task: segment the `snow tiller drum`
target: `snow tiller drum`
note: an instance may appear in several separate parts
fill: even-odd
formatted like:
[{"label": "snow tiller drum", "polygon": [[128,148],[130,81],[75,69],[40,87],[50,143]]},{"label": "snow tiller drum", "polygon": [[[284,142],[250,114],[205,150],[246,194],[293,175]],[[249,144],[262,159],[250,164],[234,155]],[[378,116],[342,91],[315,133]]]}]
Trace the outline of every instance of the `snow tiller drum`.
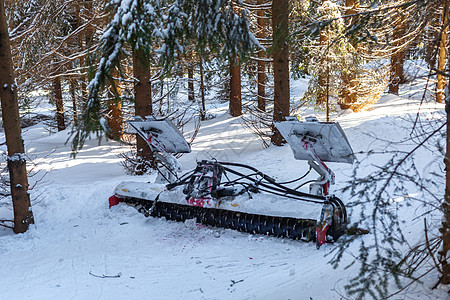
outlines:
[{"label": "snow tiller drum", "polygon": [[[330,186],[334,184],[335,176],[324,162],[339,162],[352,163],[354,159],[353,152],[339,124],[319,122],[314,118],[310,118],[305,122],[300,122],[294,117],[289,117],[286,121],[274,123],[276,127],[291,147],[296,159],[307,161],[310,167],[308,172],[298,178],[285,182],[280,182],[251,166],[239,163],[205,160],[197,162],[197,168],[179,176],[180,164],[172,154],[190,152],[190,147],[176,127],[168,120],[159,120],[149,117],[145,119],[140,118],[129,122],[139,135],[145,139],[154,153],[158,168],[160,183],[123,182],[116,187],[114,196],[110,197],[110,206],[123,202],[132,205],[148,216],[163,217],[169,220],[182,221],[195,218],[198,223],[232,229],[255,234],[263,234],[315,242],[318,247],[326,242],[334,241],[345,232],[347,224],[347,215],[345,206],[339,198],[329,194]],[[312,169],[319,174],[319,178],[305,181]],[[299,190],[309,184],[309,193]]]}]

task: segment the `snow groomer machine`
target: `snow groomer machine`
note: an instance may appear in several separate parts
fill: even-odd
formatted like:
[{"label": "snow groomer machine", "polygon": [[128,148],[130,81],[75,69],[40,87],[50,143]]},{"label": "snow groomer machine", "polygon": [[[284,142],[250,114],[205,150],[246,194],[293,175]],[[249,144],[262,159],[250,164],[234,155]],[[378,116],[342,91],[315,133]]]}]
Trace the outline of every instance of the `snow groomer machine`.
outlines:
[{"label": "snow groomer machine", "polygon": [[[319,122],[316,118],[309,118],[304,122],[298,121],[296,117],[289,117],[284,121],[274,124],[290,146],[296,159],[308,161],[309,171],[304,175],[289,181],[281,182],[251,166],[239,163],[210,160],[198,161],[195,169],[181,175],[181,165],[173,155],[177,153],[187,153],[191,151],[190,146],[179,131],[168,119],[140,118],[128,122],[141,137],[145,139],[155,155],[159,178],[156,183],[132,182],[123,182],[116,187],[114,196],[110,197],[110,207],[121,202],[134,206],[149,217],[164,217],[168,220],[182,221],[195,218],[197,223],[232,229],[253,234],[261,234],[315,242],[318,248],[326,242],[333,242],[345,233],[348,222],[346,209],[342,201],[330,193],[330,187],[335,181],[335,174],[324,162],[352,163],[354,159],[353,151],[342,129],[338,123]],[[311,171],[318,172],[318,179],[304,181]],[[299,190],[309,185],[309,193]]]}]

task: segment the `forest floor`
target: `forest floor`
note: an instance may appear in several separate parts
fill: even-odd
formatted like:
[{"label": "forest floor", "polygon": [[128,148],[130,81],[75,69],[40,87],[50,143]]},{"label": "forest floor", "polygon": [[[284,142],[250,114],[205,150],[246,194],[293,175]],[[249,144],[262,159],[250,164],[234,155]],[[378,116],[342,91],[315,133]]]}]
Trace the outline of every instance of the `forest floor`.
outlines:
[{"label": "forest floor", "polygon": [[[28,155],[35,163],[31,185],[38,182],[31,192],[32,204],[36,223],[27,233],[16,235],[9,229],[0,227],[0,299],[307,299],[346,299],[344,285],[359,272],[358,264],[345,269],[358,251],[358,244],[351,246],[340,267],[335,269],[328,263],[333,244],[327,244],[317,250],[314,244],[279,238],[248,234],[230,230],[200,226],[191,221],[181,223],[146,217],[127,205],[121,204],[110,209],[107,202],[117,184],[125,180],[152,181],[156,175],[127,176],[121,165],[119,154],[128,151],[130,147],[111,141],[89,140],[74,160],[70,155],[69,130],[52,134],[40,123],[24,129],[23,135]],[[358,153],[373,150],[386,151],[403,147],[389,142],[402,141],[408,137],[416,114],[443,116],[443,106],[432,103],[421,103],[417,86],[404,86],[401,96],[386,95],[368,110],[357,114],[346,111],[333,112],[332,120],[340,123],[358,159],[363,161],[361,172],[369,172],[389,157],[387,153],[372,158]],[[240,124],[240,118],[231,118],[224,107],[212,111],[217,117],[202,123],[198,136],[192,145],[192,153],[183,155],[180,160],[185,171],[194,168],[196,160],[208,158],[249,164],[280,180],[296,178],[307,170],[306,162],[295,160],[289,146],[263,148],[260,140]],[[445,299],[447,293],[442,289],[430,290],[437,280],[437,273],[431,273],[422,278],[423,285],[413,285],[392,299]],[[423,219],[419,217],[423,209],[417,204],[399,211],[405,220],[406,235],[413,240],[423,235]],[[436,159],[440,156],[429,148],[417,152],[416,160],[422,173],[443,172],[443,162]],[[348,164],[329,163],[336,176],[335,194],[346,202],[350,201],[348,193],[340,191],[351,177],[353,166]],[[0,203],[0,219],[12,219],[11,199],[2,199]],[[438,215],[431,222],[430,232],[436,232],[440,220]],[[314,114],[323,120],[323,114],[306,109],[303,116]],[[369,241],[374,237],[370,234],[359,238]],[[353,213],[350,218],[358,218],[358,213]]]}]

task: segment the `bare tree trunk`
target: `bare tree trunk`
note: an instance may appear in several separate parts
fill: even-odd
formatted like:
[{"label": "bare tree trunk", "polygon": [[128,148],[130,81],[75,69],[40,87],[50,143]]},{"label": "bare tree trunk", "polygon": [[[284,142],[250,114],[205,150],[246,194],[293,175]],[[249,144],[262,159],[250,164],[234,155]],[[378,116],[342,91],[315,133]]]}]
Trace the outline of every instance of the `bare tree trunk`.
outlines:
[{"label": "bare tree trunk", "polygon": [[203,60],[201,54],[200,56],[200,81],[201,99],[201,110],[200,112],[201,120],[205,120],[206,118],[206,113],[205,94],[204,78],[203,65]]},{"label": "bare tree trunk", "polygon": [[[258,109],[262,111],[266,111],[265,90],[265,62],[262,60],[265,58],[265,54],[263,50],[261,50],[257,53],[260,59],[257,63],[258,67],[257,68],[258,72],[257,76],[258,94],[257,101],[258,105]],[[257,36],[260,40],[265,38],[264,28],[265,28],[264,12],[266,11],[259,9],[257,13],[258,18],[257,23],[258,27]],[[262,5],[264,0],[258,0],[258,5]]]},{"label": "bare tree trunk", "polygon": [[448,261],[450,250],[450,106],[448,102],[446,105],[447,121],[446,153],[445,157],[446,175],[446,187],[444,201],[443,206],[444,220],[442,223],[442,227],[440,230],[442,234],[443,246],[442,251],[440,254],[440,262],[443,272],[442,276],[439,281],[442,284],[450,284],[450,265]]},{"label": "bare tree trunk", "polygon": [[[109,107],[108,121],[108,125],[111,131],[108,136],[113,139],[122,139],[123,129],[122,106],[121,99],[120,97],[121,93],[120,84],[118,80],[114,79],[113,78],[114,86],[110,86],[109,92],[108,109]],[[111,77],[118,77],[117,71],[112,70]]]},{"label": "bare tree trunk", "polygon": [[424,35],[422,39],[426,41],[426,45],[425,49],[426,51],[424,59],[428,65],[429,69],[434,69],[436,66],[436,50],[439,46],[439,32],[436,31],[436,28],[438,28],[442,25],[440,22],[443,15],[438,9],[431,14],[431,20],[428,21],[429,24],[426,29]]},{"label": "bare tree trunk", "polygon": [[[404,75],[403,68],[405,56],[405,49],[401,49],[394,53],[391,57],[391,61],[390,68],[391,78],[389,86],[389,93],[399,95],[399,85],[404,82]],[[404,34],[405,28],[403,23],[395,28],[394,34],[394,38],[397,39],[401,38]]]},{"label": "bare tree trunk", "polygon": [[399,94],[399,86],[401,81],[402,83],[403,73],[404,55],[404,51],[402,50],[392,56],[391,59],[390,74],[391,72],[391,80],[389,86],[389,93],[397,95]]},{"label": "bare tree trunk", "polygon": [[[144,118],[153,114],[151,88],[151,78],[149,62],[148,58],[142,48],[133,51],[133,69],[134,77],[138,80],[134,87],[135,95],[135,114]],[[153,154],[146,141],[136,134],[137,146],[137,155],[142,158],[143,161],[149,162],[152,167],[153,165]],[[140,174],[144,174],[147,170],[144,163],[142,170],[138,170]]]},{"label": "bare tree trunk", "polygon": [[[318,105],[322,105],[326,104],[327,100],[327,96],[326,92],[327,86],[327,77],[328,79],[327,69],[322,66],[321,67],[319,71],[318,80],[319,89],[316,101],[317,106]],[[327,31],[328,30],[325,29],[321,30],[319,40],[321,49],[323,49],[327,46],[328,40]]]},{"label": "bare tree trunk", "polygon": [[[92,45],[95,31],[95,29],[94,25],[90,24],[86,27],[85,34],[85,38],[86,48],[88,48]],[[93,1],[88,1],[90,0],[86,1],[82,1],[84,2],[85,9],[85,13],[87,18],[90,19],[94,16],[93,3]]]},{"label": "bare tree trunk", "polygon": [[[273,57],[274,79],[274,108],[273,121],[280,121],[285,120],[285,117],[289,115],[290,103],[289,70],[289,54],[287,41],[288,31],[289,0],[272,0],[272,7],[273,39]],[[278,146],[282,145],[285,141],[279,132],[273,126],[273,134],[271,138],[272,143]]]},{"label": "bare tree trunk", "polygon": [[191,59],[188,64],[188,100],[192,102],[196,101],[195,100],[194,85],[194,70],[192,62],[192,59]]},{"label": "bare tree trunk", "polygon": [[133,51],[133,66],[134,76],[138,81],[134,87],[135,93],[135,109],[136,115],[143,117],[152,115],[153,111],[151,97],[151,84],[150,79],[151,79],[149,62],[147,57],[142,49],[138,49]]},{"label": "bare tree trunk", "polygon": [[62,94],[61,80],[60,77],[55,77],[53,81],[54,95],[54,99],[56,106],[56,114],[58,132],[59,131],[65,130],[64,110]]},{"label": "bare tree trunk", "polygon": [[73,118],[74,126],[77,126],[78,124],[77,101],[76,92],[76,85],[75,80],[72,76],[69,80],[69,88],[72,100],[72,106]]},{"label": "bare tree trunk", "polygon": [[230,97],[229,108],[231,116],[236,117],[242,115],[241,87],[240,60],[238,57],[230,57]]},{"label": "bare tree trunk", "polygon": [[[318,94],[316,100],[316,104],[319,105],[326,105],[328,98],[327,91],[328,87],[327,85],[328,81],[327,80],[328,76],[327,71],[329,70],[322,65],[321,65],[318,76],[318,83],[319,89]],[[319,38],[320,48],[323,49],[328,46],[328,35],[327,28],[325,28],[321,30]],[[324,1],[326,0],[322,0],[322,4]],[[327,61],[327,65],[328,67],[328,63]]]},{"label": "bare tree trunk", "polygon": [[14,233],[21,233],[26,232],[30,224],[34,224],[34,219],[31,207],[30,198],[28,192],[28,181],[26,168],[25,151],[21,134],[19,111],[17,96],[17,88],[14,81],[14,75],[10,45],[8,27],[6,19],[4,4],[4,0],[0,0],[0,96],[2,112],[3,124],[5,132],[8,155],[8,167],[10,178],[11,193],[12,197],[14,214]]},{"label": "bare tree trunk", "polygon": [[[342,100],[339,104],[342,109],[346,109],[351,107],[351,104],[357,102],[357,94],[355,89],[358,84],[357,77],[356,79],[356,74],[352,73],[353,74],[343,74],[341,77],[343,84],[343,89],[341,93]],[[356,13],[356,8],[360,7],[360,0],[346,0],[345,4],[346,4],[347,9],[345,13],[347,15],[352,15]],[[349,26],[350,26],[359,20],[352,18],[349,22]],[[351,41],[352,45],[356,48],[357,46],[356,42]]]},{"label": "bare tree trunk", "polygon": [[[444,0],[443,2],[442,25],[442,31],[439,45],[438,62],[438,71],[444,72],[445,70],[446,58],[448,54],[446,48],[448,36],[448,26],[447,28],[448,20],[448,9],[444,9],[449,6],[448,0]],[[443,75],[439,74],[437,75],[436,98],[437,103],[443,103],[445,97],[444,93],[445,83],[445,79]]]},{"label": "bare tree trunk", "polygon": [[[81,74],[80,79],[81,85],[80,83],[81,95],[81,103],[83,103],[83,107],[85,105],[88,97],[87,83],[85,82],[87,81],[86,76],[84,73],[85,58],[82,54],[79,59],[80,69]],[[77,22],[78,27],[80,27],[83,23],[82,19],[80,15],[81,8],[79,2],[77,1],[75,5],[75,10]],[[84,32],[80,32],[77,37],[78,46],[80,51],[84,50],[85,48],[84,43],[83,45]]]},{"label": "bare tree trunk", "polygon": [[[448,261],[450,253],[450,102],[450,77],[448,77],[448,89],[449,89],[446,101],[447,125],[446,126],[447,133],[446,140],[446,153],[444,162],[446,167],[446,187],[444,200],[443,207],[444,219],[441,230],[443,242],[442,253],[440,253],[440,261],[443,273],[439,281],[442,284],[450,284],[450,265]],[[443,11],[445,18],[448,23],[449,5],[449,0],[443,0]],[[447,70],[450,70],[450,55],[447,55]],[[443,28],[443,30],[448,30],[448,28]]]}]

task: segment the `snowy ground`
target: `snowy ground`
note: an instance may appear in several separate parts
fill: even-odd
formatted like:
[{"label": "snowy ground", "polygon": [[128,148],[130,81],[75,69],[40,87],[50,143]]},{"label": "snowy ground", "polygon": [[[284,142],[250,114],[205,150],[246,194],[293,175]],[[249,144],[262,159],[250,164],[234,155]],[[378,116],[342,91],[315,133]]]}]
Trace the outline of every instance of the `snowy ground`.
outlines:
[{"label": "snowy ground", "polygon": [[[200,226],[190,221],[180,223],[145,217],[134,209],[122,204],[109,209],[107,200],[116,185],[125,180],[152,181],[155,176],[135,177],[124,175],[117,154],[129,149],[114,142],[104,142],[100,145],[91,139],[75,160],[70,157],[70,146],[65,144],[68,132],[62,132],[51,135],[39,124],[24,130],[25,145],[29,154],[38,164],[35,169],[47,174],[32,192],[33,209],[36,223],[26,234],[14,235],[10,229],[0,228],[0,299],[319,299],[339,299],[345,284],[358,270],[356,265],[348,269],[341,268],[334,270],[327,262],[330,257],[324,257],[334,245],[326,245],[317,250],[314,244],[262,236],[254,236],[234,231]],[[192,146],[192,153],[184,155],[181,160],[185,170],[194,167],[196,159],[208,158],[247,163],[281,180],[294,178],[307,169],[306,163],[295,160],[288,146],[263,149],[259,140],[240,125],[239,120],[217,110],[217,118],[204,122],[197,138]],[[407,92],[400,98],[388,94],[368,111],[357,114],[342,111],[334,116],[344,129],[355,152],[366,151],[378,145],[368,133],[374,133],[386,139],[397,138],[408,134],[395,126],[403,117],[417,112],[420,101],[409,99]],[[428,290],[436,281],[436,273],[424,278],[425,287],[413,287],[395,299],[445,299],[446,293],[442,290]],[[352,165],[330,164],[337,177],[336,189],[340,188],[351,174]],[[0,201],[0,219],[12,219],[11,205]],[[425,103],[420,111],[442,111],[443,106]],[[424,167],[435,158],[425,153],[422,158]],[[345,203],[349,199],[337,192]],[[352,259],[349,255],[344,261],[349,263]],[[37,180],[39,175],[30,179]]]}]

